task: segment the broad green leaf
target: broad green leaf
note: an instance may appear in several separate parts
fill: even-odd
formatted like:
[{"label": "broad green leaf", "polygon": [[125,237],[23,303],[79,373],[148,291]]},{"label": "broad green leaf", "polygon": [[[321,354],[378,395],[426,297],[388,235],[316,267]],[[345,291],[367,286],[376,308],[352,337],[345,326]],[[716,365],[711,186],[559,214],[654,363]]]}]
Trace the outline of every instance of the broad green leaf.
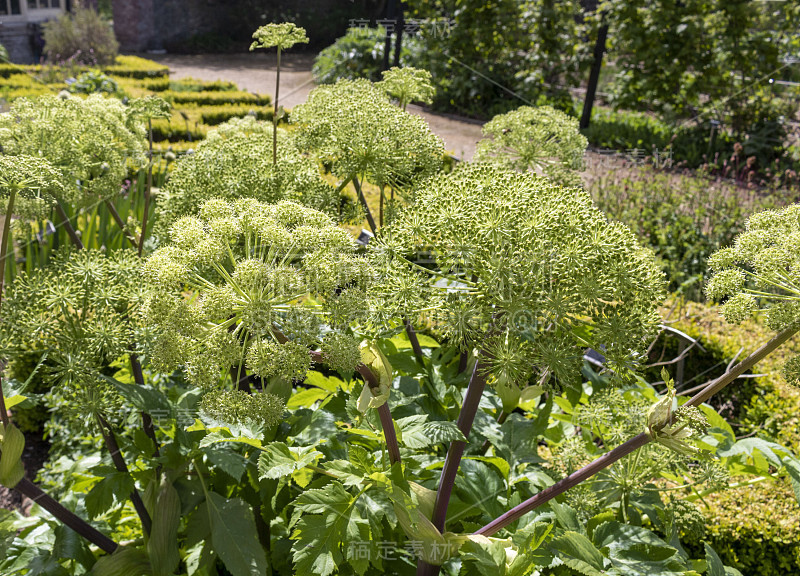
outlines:
[{"label": "broad green leaf", "polygon": [[800,503],[800,460],[799,460],[793,456],[788,456],[784,458],[783,462],[790,479],[798,503]]},{"label": "broad green leaf", "polygon": [[564,504],[560,504],[552,500],[549,504],[554,513],[557,521],[564,529],[580,533],[585,535],[585,529],[578,518],[577,511],[568,505]]},{"label": "broad green leaf", "polygon": [[150,563],[145,553],[138,549],[125,547],[120,547],[113,554],[101,557],[94,566],[90,574],[93,576],[152,576],[153,574]]},{"label": "broad green leaf", "polygon": [[463,459],[475,460],[492,465],[499,470],[504,480],[508,481],[511,467],[507,461],[499,457],[468,456]]},{"label": "broad green leaf", "polygon": [[724,565],[719,557],[712,547],[708,543],[704,543],[705,551],[705,555],[707,566],[707,576],[725,576],[725,569]]},{"label": "broad green leaf", "polygon": [[338,378],[331,376],[326,377],[319,372],[313,371],[309,371],[306,376],[305,383],[316,387],[331,393],[335,393],[339,389],[344,387],[344,382]]},{"label": "broad green leaf", "polygon": [[290,447],[280,442],[275,442],[267,445],[259,458],[259,479],[277,479],[289,475],[310,465],[323,456],[321,452],[317,451],[315,446],[299,447]]},{"label": "broad green leaf", "polygon": [[135,384],[128,384],[121,382],[117,379],[100,375],[111,384],[122,397],[128,401],[139,410],[149,413],[162,413],[171,414],[172,408],[166,396],[161,392],[149,386],[143,386]]},{"label": "broad green leaf", "polygon": [[339,482],[334,481],[320,489],[308,490],[299,496],[295,505],[297,511],[295,515],[297,519],[292,537],[295,541],[293,548],[293,557],[295,565],[295,576],[327,576],[333,573],[343,560],[343,555],[340,548],[355,537],[360,540],[364,537],[358,527],[358,518],[352,518],[352,511],[355,500]]},{"label": "broad green leaf", "polygon": [[618,522],[607,522],[594,529],[593,540],[598,548],[604,552],[616,568],[624,573],[641,573],[650,576],[676,576],[683,575],[685,570],[676,549],[670,546],[652,532],[642,527],[622,524]]},{"label": "broad green leaf", "polygon": [[87,569],[92,567],[95,562],[95,558],[88,546],[88,542],[66,525],[59,525],[54,529],[55,539],[52,552],[52,557],[58,559],[71,559],[75,560]]},{"label": "broad green leaf", "polygon": [[169,576],[173,574],[181,561],[178,544],[178,531],[181,514],[180,500],[177,492],[171,482],[164,480],[159,490],[152,516],[152,530],[146,546],[152,567],[154,576]]},{"label": "broad green leaf", "polygon": [[208,492],[207,504],[212,534],[211,541],[214,549],[232,576],[262,576],[269,571],[265,554],[258,540],[255,521],[252,509],[247,503],[237,498],[227,499],[214,492]]},{"label": "broad green leaf", "polygon": [[427,415],[415,415],[397,420],[397,424],[400,429],[399,441],[410,449],[421,449],[435,444],[459,440],[467,441],[455,423],[443,421],[427,422]]},{"label": "broad green leaf", "polygon": [[728,458],[742,455],[751,457],[758,468],[759,458],[763,458],[775,467],[780,467],[782,463],[775,451],[785,454],[788,450],[776,443],[753,437],[740,440],[727,447],[717,450],[717,456]]},{"label": "broad green leaf", "polygon": [[7,487],[12,488],[17,485],[24,475],[24,467],[22,463],[21,458],[25,445],[25,438],[23,434],[17,427],[12,424],[4,425],[0,423],[0,484]]},{"label": "broad green leaf", "polygon": [[302,389],[291,396],[286,404],[286,407],[291,410],[299,408],[311,408],[316,402],[324,399],[331,395],[331,392],[320,388],[309,388],[307,389]]},{"label": "broad green leaf", "polygon": [[233,450],[225,448],[217,444],[205,448],[205,452],[210,462],[216,467],[222,470],[232,478],[237,481],[241,481],[243,475],[246,470],[246,460],[238,453]]},{"label": "broad green leaf", "polygon": [[470,535],[459,551],[462,562],[462,566],[459,576],[482,576],[490,574],[494,576],[503,576],[506,571],[506,552],[502,541],[477,535]]},{"label": "broad green leaf", "polygon": [[86,496],[84,501],[89,518],[94,519],[110,509],[112,507],[115,497],[118,502],[124,502],[134,489],[134,482],[130,474],[116,471],[109,474],[95,484]]},{"label": "broad green leaf", "polygon": [[602,576],[604,565],[604,556],[584,534],[569,530],[555,538],[549,543],[549,547],[556,552],[559,559],[572,568],[588,576]]},{"label": "broad green leaf", "polygon": [[185,558],[188,576],[216,576],[217,572],[215,566],[217,556],[211,549],[210,542],[205,541],[197,544],[187,551]]},{"label": "broad green leaf", "polygon": [[27,397],[22,395],[16,394],[5,399],[6,408],[9,410],[15,406],[27,400]]},{"label": "broad green leaf", "polygon": [[218,443],[232,442],[233,443],[243,443],[258,448],[262,448],[262,444],[260,440],[244,436],[234,437],[227,428],[215,430],[208,434],[200,441],[199,446],[200,448],[204,448],[213,444]]}]

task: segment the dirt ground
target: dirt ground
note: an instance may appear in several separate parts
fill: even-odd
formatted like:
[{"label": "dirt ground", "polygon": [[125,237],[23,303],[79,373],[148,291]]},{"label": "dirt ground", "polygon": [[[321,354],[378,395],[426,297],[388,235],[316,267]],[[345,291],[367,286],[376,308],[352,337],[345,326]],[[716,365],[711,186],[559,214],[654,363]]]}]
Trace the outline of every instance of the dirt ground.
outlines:
[{"label": "dirt ground", "polygon": [[[179,79],[190,77],[206,81],[225,80],[236,83],[241,89],[253,92],[273,94],[275,87],[276,58],[274,54],[254,53],[250,54],[200,55],[159,55],[147,54],[143,56],[168,66],[172,78]],[[472,159],[477,141],[481,138],[481,122],[452,116],[434,113],[412,105],[408,110],[425,118],[433,131],[443,139],[446,149],[457,158],[468,161]],[[281,60],[281,74],[280,103],[288,108],[304,102],[314,86],[311,70],[314,56],[309,54],[283,54]]]}]

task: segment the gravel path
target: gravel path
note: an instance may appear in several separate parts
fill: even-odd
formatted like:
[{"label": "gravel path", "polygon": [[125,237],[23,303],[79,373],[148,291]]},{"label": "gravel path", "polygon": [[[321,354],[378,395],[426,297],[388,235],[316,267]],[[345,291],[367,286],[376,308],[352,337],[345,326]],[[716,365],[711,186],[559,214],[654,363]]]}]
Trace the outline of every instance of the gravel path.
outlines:
[{"label": "gravel path", "polygon": [[[276,58],[274,54],[258,53],[210,55],[159,55],[147,54],[143,56],[170,67],[170,76],[176,79],[190,77],[205,81],[226,80],[236,83],[241,89],[253,92],[273,94],[275,86],[275,72]],[[459,159],[472,160],[477,141],[481,138],[481,122],[430,112],[414,105],[408,107],[409,112],[420,115],[427,120],[433,132],[442,138],[448,151]],[[311,70],[313,62],[313,54],[282,54],[281,72],[280,103],[288,108],[304,102],[314,86]]]}]

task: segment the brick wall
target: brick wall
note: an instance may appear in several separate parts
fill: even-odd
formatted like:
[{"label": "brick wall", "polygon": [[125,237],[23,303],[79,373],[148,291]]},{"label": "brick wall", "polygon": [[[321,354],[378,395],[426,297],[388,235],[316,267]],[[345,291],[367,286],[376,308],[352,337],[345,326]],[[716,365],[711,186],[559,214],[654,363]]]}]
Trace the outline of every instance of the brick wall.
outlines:
[{"label": "brick wall", "polygon": [[373,19],[380,17],[384,0],[113,0],[114,26],[122,52],[137,52],[152,49],[166,49],[179,52],[183,46],[189,46],[192,39],[206,35],[230,40],[233,47],[246,49],[252,33],[257,27],[271,22],[292,21],[307,29],[312,48],[321,48],[331,43],[345,32],[350,19],[359,18]]}]

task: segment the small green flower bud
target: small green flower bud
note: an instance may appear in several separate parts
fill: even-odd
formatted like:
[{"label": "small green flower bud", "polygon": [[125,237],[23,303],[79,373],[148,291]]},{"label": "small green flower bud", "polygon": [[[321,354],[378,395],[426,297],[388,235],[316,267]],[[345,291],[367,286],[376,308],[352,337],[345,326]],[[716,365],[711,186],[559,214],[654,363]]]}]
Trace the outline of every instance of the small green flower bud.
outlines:
[{"label": "small green flower bud", "polygon": [[268,379],[275,376],[288,380],[303,379],[311,366],[311,361],[309,351],[306,347],[294,342],[288,342],[281,344],[270,341],[260,341],[251,345],[246,355],[246,366],[254,374],[264,379]]},{"label": "small green flower bud", "polygon": [[335,370],[343,374],[348,374],[352,373],[361,361],[360,341],[350,334],[333,332],[325,337],[322,343],[321,351],[324,359],[329,366]]},{"label": "small green flower bud", "polygon": [[751,317],[757,306],[755,298],[752,294],[739,293],[727,300],[722,307],[721,311],[726,321],[734,324],[738,324]]}]

